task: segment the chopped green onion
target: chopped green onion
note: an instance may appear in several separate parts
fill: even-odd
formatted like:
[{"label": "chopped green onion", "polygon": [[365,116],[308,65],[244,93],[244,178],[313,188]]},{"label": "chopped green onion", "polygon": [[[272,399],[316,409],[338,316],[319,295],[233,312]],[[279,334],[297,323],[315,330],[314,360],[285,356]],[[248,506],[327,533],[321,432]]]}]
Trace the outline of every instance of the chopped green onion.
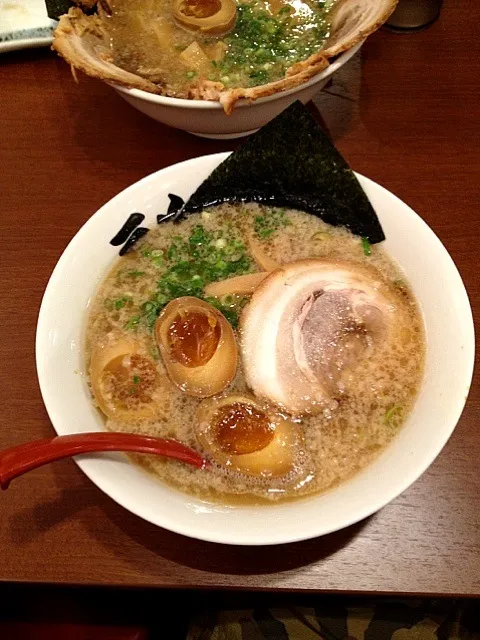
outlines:
[{"label": "chopped green onion", "polygon": [[290,220],[287,218],[283,209],[268,209],[264,216],[255,216],[254,221],[254,230],[257,236],[261,239],[267,239],[276,231],[281,227],[287,226],[291,224]]},{"label": "chopped green onion", "polygon": [[390,423],[394,416],[398,414],[402,411],[403,407],[401,405],[397,405],[393,405],[388,409],[385,415],[385,423],[388,424]]},{"label": "chopped green onion", "polygon": [[159,352],[157,347],[155,346],[150,346],[149,349],[149,353],[154,360],[159,360]]},{"label": "chopped green onion", "polygon": [[362,237],[361,242],[363,250],[365,256],[370,256],[371,254],[371,245],[368,239],[364,237]]},{"label": "chopped green onion", "polygon": [[316,241],[320,241],[325,240],[328,236],[329,234],[326,232],[319,231],[319,232],[314,233],[311,238],[312,240]]},{"label": "chopped green onion", "polygon": [[296,13],[292,7],[284,7],[275,15],[251,2],[240,2],[237,6],[237,21],[235,30],[228,35],[224,41],[227,47],[224,57],[218,62],[219,76],[223,83],[229,84],[246,81],[251,87],[284,77],[286,69],[296,62],[307,58],[319,49],[328,33],[328,22],[325,18],[324,2],[312,3],[312,12]]},{"label": "chopped green onion", "polygon": [[245,296],[223,296],[222,298],[208,297],[203,299],[221,312],[234,329],[237,328],[241,311],[248,301],[250,299]]},{"label": "chopped green onion", "polygon": [[127,296],[123,296],[123,297],[118,299],[114,301],[113,305],[116,310],[119,310],[126,306],[126,305],[131,299],[131,298]]},{"label": "chopped green onion", "polygon": [[140,321],[140,317],[138,316],[133,316],[125,325],[125,329],[130,330],[136,329]]}]

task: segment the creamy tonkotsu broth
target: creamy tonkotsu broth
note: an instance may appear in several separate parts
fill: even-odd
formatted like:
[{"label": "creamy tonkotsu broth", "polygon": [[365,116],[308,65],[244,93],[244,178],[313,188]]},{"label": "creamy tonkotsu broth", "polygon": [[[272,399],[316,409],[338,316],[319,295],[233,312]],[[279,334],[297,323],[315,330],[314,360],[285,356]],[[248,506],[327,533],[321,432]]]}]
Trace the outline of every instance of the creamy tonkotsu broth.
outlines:
[{"label": "creamy tonkotsu broth", "polygon": [[[226,503],[273,502],[325,491],[349,478],[372,461],[397,434],[411,410],[421,382],[424,362],[425,340],[421,315],[404,275],[379,245],[370,246],[346,229],[327,225],[315,216],[296,211],[268,208],[258,204],[216,206],[176,224],[169,222],[158,225],[129,253],[118,260],[99,288],[93,302],[87,328],[86,357],[91,385],[95,386],[98,366],[92,367],[92,356],[101,345],[113,350],[113,376],[104,388],[106,404],[119,402],[120,410],[105,416],[107,429],[178,439],[207,456],[213,463],[207,470],[201,470],[155,456],[135,456],[135,460],[169,484],[204,499]],[[158,314],[171,300],[185,296],[202,298],[221,311],[234,328],[236,342],[240,341],[238,321],[242,327],[250,299],[248,294],[205,297],[204,288],[209,283],[260,271],[251,252],[250,238],[269,258],[283,264],[314,258],[358,269],[386,294],[393,319],[392,330],[397,339],[383,340],[385,329],[381,328],[379,344],[370,342],[368,321],[353,328],[346,324],[341,338],[347,347],[332,356],[335,365],[362,344],[363,356],[326,381],[335,385],[329,402],[314,407],[314,412],[293,415],[267,398],[253,398],[249,416],[254,425],[248,435],[251,441],[233,442],[240,403],[221,408],[225,398],[253,397],[245,377],[246,365],[240,348],[237,372],[232,383],[208,400],[190,395],[171,381],[159,350],[154,329]],[[260,467],[224,463],[226,455],[253,452],[270,444],[278,431],[286,434],[280,449],[272,451],[271,459],[280,454],[282,464],[271,473]],[[222,455],[214,456],[207,443],[214,438],[221,444]],[[215,427],[199,429],[199,421],[208,420],[214,411]],[[319,300],[317,295],[309,297],[311,307]],[[201,357],[208,361],[211,343]],[[217,329],[213,320],[203,331]],[[379,318],[373,317],[373,329]]]}]

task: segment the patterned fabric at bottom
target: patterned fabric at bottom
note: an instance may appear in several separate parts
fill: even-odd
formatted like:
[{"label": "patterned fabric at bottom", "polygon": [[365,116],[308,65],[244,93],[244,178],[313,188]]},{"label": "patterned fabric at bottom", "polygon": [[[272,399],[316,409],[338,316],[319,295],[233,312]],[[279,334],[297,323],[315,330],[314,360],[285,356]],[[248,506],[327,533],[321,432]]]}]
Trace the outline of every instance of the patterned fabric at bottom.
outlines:
[{"label": "patterned fabric at bottom", "polygon": [[318,602],[312,607],[264,608],[257,609],[203,612],[194,617],[186,640],[476,640],[480,640],[480,602],[464,600],[389,599],[368,600],[332,598],[323,599],[319,596]]}]

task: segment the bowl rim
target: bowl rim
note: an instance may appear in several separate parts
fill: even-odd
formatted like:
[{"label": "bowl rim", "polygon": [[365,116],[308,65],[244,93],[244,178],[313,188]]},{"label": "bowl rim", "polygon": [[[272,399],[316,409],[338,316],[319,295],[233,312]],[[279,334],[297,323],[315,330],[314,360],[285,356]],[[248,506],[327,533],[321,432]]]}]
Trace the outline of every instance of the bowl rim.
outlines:
[{"label": "bowl rim", "polygon": [[[364,43],[364,39],[346,51],[340,54],[328,67],[305,82],[297,86],[285,91],[280,91],[271,95],[262,97],[252,101],[243,98],[237,101],[235,105],[234,110],[240,107],[252,107],[258,104],[263,104],[283,98],[299,92],[326,78],[330,77],[334,73],[354,56]],[[147,92],[139,89],[123,87],[112,82],[108,82],[115,90],[128,96],[148,102],[164,106],[204,110],[224,110],[223,105],[218,101],[184,99],[159,95]]]},{"label": "bowl rim", "polygon": [[[437,457],[451,436],[463,411],[472,379],[475,353],[474,323],[467,292],[456,265],[438,237],[422,218],[399,198],[377,183],[357,173],[356,174],[362,184],[371,185],[408,208],[416,223],[422,226],[431,236],[432,241],[441,252],[450,275],[455,279],[455,306],[462,309],[466,339],[465,360],[461,376],[465,391],[463,397],[457,396],[450,423],[434,446],[430,446],[421,463],[412,467],[393,486],[389,484],[380,498],[375,498],[352,514],[344,516],[331,526],[322,528],[318,527],[319,531],[306,533],[301,529],[293,534],[269,532],[268,538],[244,532],[229,531],[228,535],[207,532],[177,523],[175,519],[165,520],[163,514],[156,520],[140,500],[136,502],[124,494],[123,490],[97,470],[95,464],[99,459],[95,457],[75,459],[76,463],[89,479],[107,495],[126,509],[145,520],[179,534],[205,541],[246,546],[263,546],[296,542],[328,534],[352,525],[375,513],[401,494],[421,476]],[[44,293],[38,317],[36,336],[36,362],[38,379],[43,402],[57,435],[73,432],[56,424],[56,415],[52,406],[56,403],[52,399],[57,393],[52,393],[47,383],[42,360],[50,327],[48,316],[52,302],[57,305],[55,291],[57,284],[63,280],[63,269],[67,264],[69,256],[76,251],[76,245],[84,243],[91,225],[103,216],[106,209],[125,199],[131,189],[146,186],[153,181],[167,178],[168,173],[191,170],[196,164],[211,160],[216,166],[231,153],[226,152],[196,157],[162,169],[143,178],[124,189],[99,208],[80,228],[66,247],[53,270]],[[324,494],[314,494],[293,502],[263,507],[261,509],[276,509],[278,513],[289,505],[313,502]],[[163,483],[172,492],[181,495],[184,502],[193,497]],[[103,271],[91,288],[95,289],[104,275]],[[85,317],[78,320],[83,333]],[[341,486],[351,482],[347,480]]]}]

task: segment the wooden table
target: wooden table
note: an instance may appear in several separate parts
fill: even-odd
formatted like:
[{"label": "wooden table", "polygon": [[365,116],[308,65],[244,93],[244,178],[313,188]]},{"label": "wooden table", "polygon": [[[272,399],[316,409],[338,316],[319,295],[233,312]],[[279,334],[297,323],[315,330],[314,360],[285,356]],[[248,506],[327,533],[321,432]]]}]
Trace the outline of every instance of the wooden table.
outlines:
[{"label": "wooden table", "polygon": [[[262,549],[219,546],[191,540],[149,525],[115,504],[87,480],[72,461],[57,463],[18,479],[0,498],[0,581],[105,585],[415,593],[480,595],[480,396],[477,378],[455,433],[432,467],[408,491],[371,518],[344,531],[302,543]],[[79,87],[72,80],[67,65],[47,50],[4,55],[0,60],[1,326],[0,348],[1,448],[54,434],[39,395],[34,356],[35,325],[42,294],[53,267],[71,237],[96,209],[120,190],[153,171],[190,157],[231,149],[235,144],[204,140],[165,127],[134,111],[103,84],[81,76]],[[452,0],[445,5],[441,19],[427,31],[401,36],[384,30],[370,38],[358,57],[316,101],[341,151],[355,169],[390,189],[415,209],[439,235],[459,267],[477,315],[480,311],[480,218],[479,214],[480,114],[478,86],[480,58],[474,54],[480,10],[467,0]]]}]

